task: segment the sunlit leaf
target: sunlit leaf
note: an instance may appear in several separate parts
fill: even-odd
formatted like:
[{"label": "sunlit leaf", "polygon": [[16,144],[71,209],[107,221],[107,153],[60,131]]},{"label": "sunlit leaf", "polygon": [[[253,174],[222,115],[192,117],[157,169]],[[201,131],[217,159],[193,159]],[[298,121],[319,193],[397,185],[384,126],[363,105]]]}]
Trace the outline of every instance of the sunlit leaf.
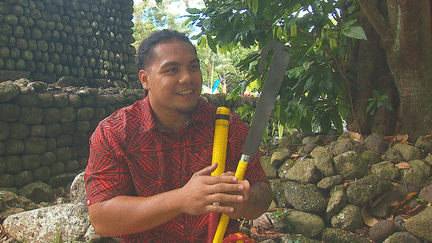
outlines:
[{"label": "sunlit leaf", "polygon": [[343,30],[342,33],[344,35],[351,38],[362,40],[367,40],[366,34],[365,33],[362,27],[358,26],[352,26],[347,30]]},{"label": "sunlit leaf", "polygon": [[297,26],[298,25],[294,24],[290,26],[290,33],[292,37],[297,36]]}]

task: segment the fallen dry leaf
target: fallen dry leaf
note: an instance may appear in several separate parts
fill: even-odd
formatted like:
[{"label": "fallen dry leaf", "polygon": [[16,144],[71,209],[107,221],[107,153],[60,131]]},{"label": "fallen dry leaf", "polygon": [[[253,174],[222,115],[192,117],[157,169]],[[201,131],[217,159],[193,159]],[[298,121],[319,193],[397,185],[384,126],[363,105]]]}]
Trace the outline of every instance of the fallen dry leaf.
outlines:
[{"label": "fallen dry leaf", "polygon": [[252,222],[252,227],[256,228],[269,229],[273,228],[270,220],[267,215],[268,214],[262,214],[261,216],[256,219],[255,218]]},{"label": "fallen dry leaf", "polygon": [[411,168],[411,165],[409,163],[405,162],[401,162],[395,165],[398,169],[407,169]]},{"label": "fallen dry leaf", "polygon": [[364,206],[362,209],[361,213],[365,224],[371,227],[377,223],[378,223],[378,220],[372,216],[371,212],[370,212],[369,208],[366,207],[368,206]]},{"label": "fallen dry leaf", "polygon": [[393,136],[385,136],[382,138],[390,144],[390,147],[393,147],[394,144],[399,143],[403,143],[408,144],[408,141],[409,135],[407,134],[402,135],[398,133],[397,135]]},{"label": "fallen dry leaf", "polygon": [[353,140],[359,142],[360,142],[364,141],[364,137],[360,134],[356,132],[349,132],[349,137]]}]

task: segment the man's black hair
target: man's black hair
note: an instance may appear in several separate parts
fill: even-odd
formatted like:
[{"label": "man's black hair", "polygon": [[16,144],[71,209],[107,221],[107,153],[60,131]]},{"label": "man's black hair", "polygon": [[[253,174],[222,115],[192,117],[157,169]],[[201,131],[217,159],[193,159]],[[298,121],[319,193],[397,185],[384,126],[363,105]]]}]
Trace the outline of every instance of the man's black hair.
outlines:
[{"label": "man's black hair", "polygon": [[151,34],[141,42],[137,55],[137,68],[138,72],[141,70],[146,68],[151,61],[153,57],[153,50],[156,45],[163,41],[168,42],[174,40],[182,41],[191,45],[196,53],[197,53],[195,46],[191,42],[189,38],[184,34],[174,30],[164,29],[165,30],[156,31]]}]

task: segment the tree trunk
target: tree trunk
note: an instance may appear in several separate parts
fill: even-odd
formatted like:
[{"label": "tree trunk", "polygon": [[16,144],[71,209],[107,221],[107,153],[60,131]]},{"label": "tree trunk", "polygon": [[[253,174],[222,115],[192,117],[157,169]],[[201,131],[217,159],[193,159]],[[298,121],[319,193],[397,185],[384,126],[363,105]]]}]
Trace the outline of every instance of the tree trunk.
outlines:
[{"label": "tree trunk", "polygon": [[[400,103],[398,111],[398,122],[400,126],[400,131],[395,131],[404,134],[408,134],[412,143],[421,135],[432,134],[432,123],[431,119],[432,109],[432,55],[431,0],[420,0],[415,3],[405,0],[389,0],[385,1],[369,0],[359,0],[363,12],[380,37],[381,43],[386,54],[389,67],[399,95]],[[377,7],[380,3],[384,3],[385,9],[380,11]]]},{"label": "tree trunk", "polygon": [[[372,133],[378,133],[384,135],[392,135],[395,133],[397,117],[397,109],[399,105],[399,101],[396,87],[387,64],[387,58],[384,50],[380,46],[380,38],[369,22],[364,14],[361,14],[358,19],[365,32],[368,39],[367,41],[360,41],[358,45],[357,64],[357,78],[355,82],[357,89],[352,88],[353,110],[353,114],[348,120],[348,127],[350,131],[355,131],[367,136]],[[388,97],[387,102],[392,105],[393,111],[383,107],[379,108],[372,116],[366,110],[369,103],[368,99],[373,97],[373,90],[377,90],[381,94],[386,94]]]}]

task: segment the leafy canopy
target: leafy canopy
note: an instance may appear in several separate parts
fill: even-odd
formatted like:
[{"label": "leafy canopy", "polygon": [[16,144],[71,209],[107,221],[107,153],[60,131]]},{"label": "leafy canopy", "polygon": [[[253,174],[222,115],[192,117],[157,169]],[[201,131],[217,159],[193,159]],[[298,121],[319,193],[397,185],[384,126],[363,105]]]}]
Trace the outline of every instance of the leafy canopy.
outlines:
[{"label": "leafy canopy", "polygon": [[[352,106],[349,90],[350,81],[355,77],[355,69],[352,64],[352,47],[356,40],[365,40],[366,36],[362,28],[357,23],[359,8],[357,1],[349,0],[278,0],[261,1],[255,0],[232,0],[228,1],[212,0],[206,0],[204,9],[188,9],[190,21],[200,28],[200,33],[194,37],[200,41],[205,40],[214,52],[234,50],[239,45],[245,48],[257,46],[260,50],[269,42],[275,40],[285,44],[285,51],[293,56],[280,91],[280,99],[276,102],[272,121],[280,128],[297,128],[305,132],[320,131],[324,132],[336,127],[341,132],[343,128],[343,120],[351,111]],[[259,52],[252,52],[237,63],[240,70],[247,73],[247,81],[240,83],[227,98],[231,99],[242,94],[249,83],[256,80],[260,90],[266,77],[258,73]]]}]

